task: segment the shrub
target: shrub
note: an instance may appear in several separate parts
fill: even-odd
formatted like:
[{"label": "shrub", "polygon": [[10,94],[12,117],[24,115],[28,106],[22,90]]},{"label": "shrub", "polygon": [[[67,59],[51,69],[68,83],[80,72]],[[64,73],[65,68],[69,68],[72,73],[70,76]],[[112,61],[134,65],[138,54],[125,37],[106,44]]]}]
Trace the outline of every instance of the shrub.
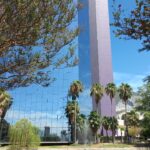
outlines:
[{"label": "shrub", "polygon": [[31,122],[30,122],[26,119],[22,119],[19,121],[14,125],[10,127],[9,136],[9,140],[11,145],[10,146],[9,150],[30,150],[31,148],[35,148],[39,146],[40,142],[39,131],[39,129],[31,124]]}]

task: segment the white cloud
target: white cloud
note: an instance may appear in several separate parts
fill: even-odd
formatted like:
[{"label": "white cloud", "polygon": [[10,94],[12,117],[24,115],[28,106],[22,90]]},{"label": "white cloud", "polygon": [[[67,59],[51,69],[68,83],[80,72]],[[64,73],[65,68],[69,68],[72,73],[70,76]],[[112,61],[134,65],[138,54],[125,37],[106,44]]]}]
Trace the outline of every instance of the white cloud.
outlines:
[{"label": "white cloud", "polygon": [[143,84],[143,80],[146,76],[150,74],[150,72],[145,73],[141,74],[132,74],[126,73],[114,72],[114,82],[118,85],[119,85],[124,82],[125,83],[127,83],[132,86],[133,90],[136,91],[137,91],[138,87],[142,86]]}]

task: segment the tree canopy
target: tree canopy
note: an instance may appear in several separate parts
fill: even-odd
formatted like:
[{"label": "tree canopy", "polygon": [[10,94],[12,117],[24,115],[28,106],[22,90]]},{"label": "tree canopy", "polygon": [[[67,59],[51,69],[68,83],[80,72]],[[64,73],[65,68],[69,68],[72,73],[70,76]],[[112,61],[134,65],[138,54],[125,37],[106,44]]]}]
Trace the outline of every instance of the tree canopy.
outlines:
[{"label": "tree canopy", "polygon": [[143,114],[143,118],[141,122],[142,130],[141,132],[144,137],[150,137],[150,84],[148,81],[146,84],[139,88],[139,89],[138,93],[139,97],[136,102],[137,102],[136,110],[142,113]]},{"label": "tree canopy", "polygon": [[146,83],[145,85],[139,88],[138,93],[139,97],[136,102],[137,104],[136,109],[137,111],[146,112],[150,112],[150,83]]},{"label": "tree canopy", "polygon": [[[72,42],[78,34],[79,30],[72,23],[76,16],[76,8],[74,4],[73,0],[48,0],[44,1],[38,0],[10,0],[12,1],[1,0],[0,3],[0,87],[4,89],[9,89],[18,87],[23,86],[27,86],[33,83],[40,84],[44,86],[47,86],[55,79],[50,76],[50,70],[57,68],[62,65],[67,66],[74,66],[78,61],[74,54],[74,46],[71,44]],[[59,55],[62,51],[63,50],[63,54]],[[51,69],[44,69],[48,67]],[[65,51],[63,48],[65,47]]]},{"label": "tree canopy", "polygon": [[[122,38],[128,39],[141,40],[143,45],[143,47],[139,50],[142,51],[150,51],[150,24],[149,13],[150,9],[149,4],[150,3],[149,0],[135,0],[135,6],[130,12],[127,16],[127,12],[125,12],[122,5],[120,3],[117,8],[115,2],[114,7],[113,16],[114,20],[112,24],[115,28],[115,30],[114,32],[117,37]],[[113,0],[114,2],[118,0]]]}]

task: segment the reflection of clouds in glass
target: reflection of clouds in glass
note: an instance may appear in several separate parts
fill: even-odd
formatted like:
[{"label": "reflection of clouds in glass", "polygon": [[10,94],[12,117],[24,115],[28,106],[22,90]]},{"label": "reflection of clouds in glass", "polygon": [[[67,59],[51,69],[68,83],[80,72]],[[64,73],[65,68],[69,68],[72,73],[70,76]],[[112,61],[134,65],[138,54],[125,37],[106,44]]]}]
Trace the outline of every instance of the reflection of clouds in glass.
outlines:
[{"label": "reflection of clouds in glass", "polygon": [[11,107],[8,111],[5,119],[11,124],[15,124],[19,119],[25,118],[29,119],[33,124],[40,128],[41,132],[44,133],[44,127],[46,126],[50,127],[50,132],[52,133],[56,133],[59,135],[62,130],[68,130],[68,125],[67,121],[65,114],[65,108],[67,100],[66,96],[68,92],[68,89],[73,80],[77,80],[78,78],[78,66],[70,68],[62,69],[55,71],[52,75],[56,77],[58,79],[48,87],[44,88],[40,86],[33,85],[29,87],[16,89],[10,92],[13,98],[13,103]]},{"label": "reflection of clouds in glass", "polygon": [[39,127],[44,127],[48,125],[52,127],[65,127],[67,126],[66,121],[67,123],[65,116],[66,115],[63,115],[61,111],[57,111],[53,114],[52,114],[45,112],[39,112],[33,111],[29,113],[29,112],[20,111],[14,110],[15,111],[10,111],[7,113],[6,120],[8,120],[11,124],[13,121],[13,124],[17,121],[23,118],[27,118],[28,119],[35,125]]}]

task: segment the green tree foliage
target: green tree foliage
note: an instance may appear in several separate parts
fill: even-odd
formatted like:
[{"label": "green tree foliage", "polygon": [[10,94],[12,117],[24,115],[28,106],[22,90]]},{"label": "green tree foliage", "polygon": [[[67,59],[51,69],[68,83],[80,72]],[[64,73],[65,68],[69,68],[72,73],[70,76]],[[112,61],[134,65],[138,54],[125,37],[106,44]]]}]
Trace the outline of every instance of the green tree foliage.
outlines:
[{"label": "green tree foliage", "polygon": [[97,107],[97,112],[98,110],[98,106],[99,102],[103,96],[104,92],[104,88],[101,84],[97,83],[93,84],[92,86],[90,95],[93,96]]},{"label": "green tree foliage", "polygon": [[12,104],[12,99],[10,95],[4,90],[0,89],[0,140],[1,140],[7,137],[8,134],[9,124],[4,118],[8,109],[9,109]]},{"label": "green tree foliage", "polygon": [[111,103],[111,117],[112,115],[112,102],[114,97],[115,97],[117,90],[117,88],[115,84],[113,83],[108,83],[106,87],[105,88],[106,94],[110,97]]},{"label": "green tree foliage", "polygon": [[106,130],[107,142],[109,141],[108,132],[108,131],[110,127],[110,118],[106,116],[104,116],[102,120],[102,125],[105,130]]},{"label": "green tree foliage", "polygon": [[[111,116],[113,116],[113,114],[112,114],[112,102],[114,97],[115,97],[117,91],[117,88],[116,85],[114,83],[108,83],[107,86],[105,88],[106,93],[110,97],[110,100],[111,100]],[[113,121],[115,121],[114,119],[112,119],[112,139],[114,144],[114,140],[115,139],[114,136],[116,135],[114,134],[114,129],[113,129]],[[114,124],[114,127],[115,127],[115,124]],[[114,122],[115,123],[115,122]]]},{"label": "green tree foliage", "polygon": [[150,138],[150,112],[146,112],[144,115],[144,117],[142,121],[142,129],[141,133],[144,137],[149,138]]},{"label": "green tree foliage", "polygon": [[75,81],[73,81],[73,82],[70,86],[68,93],[68,97],[69,95],[72,99],[73,100],[78,100],[76,99],[80,96],[79,95],[83,90],[83,86],[81,82],[77,80]]},{"label": "green tree foliage", "polygon": [[97,142],[97,138],[96,140],[97,136],[97,132],[100,127],[101,121],[101,119],[99,113],[95,111],[92,111],[89,116],[88,119],[89,125],[92,131],[94,136],[95,136],[95,142]]},{"label": "green tree foliage", "polygon": [[[126,124],[130,127],[138,127],[140,124],[139,116],[138,113],[137,113],[133,110],[129,112],[128,111],[126,115],[127,119],[127,122],[124,123]],[[122,119],[125,120],[125,115],[126,114],[122,115]]]},{"label": "green tree foliage", "polygon": [[4,118],[5,115],[7,110],[8,110],[12,103],[12,100],[10,99],[12,99],[9,94],[5,91],[1,89],[0,90],[0,117],[3,118]]},{"label": "green tree foliage", "polygon": [[138,93],[139,97],[136,102],[137,103],[136,110],[142,112],[150,112],[150,83],[146,83],[144,86],[140,87],[137,93]]},{"label": "green tree foliage", "polygon": [[112,141],[114,144],[115,140],[115,137],[116,131],[118,127],[118,120],[113,116],[114,117],[110,117],[110,129],[112,132]]},{"label": "green tree foliage", "polygon": [[136,110],[142,113],[143,115],[143,119],[141,124],[142,128],[142,131],[141,132],[144,137],[149,137],[150,139],[150,83],[148,82],[140,88],[139,89],[138,93],[139,97],[140,98],[136,100],[137,104]]},{"label": "green tree foliage", "polygon": [[79,114],[77,117],[77,130],[82,133],[84,129],[84,127],[86,120],[86,116],[83,114]]},{"label": "green tree foliage", "polygon": [[119,125],[118,128],[120,129],[121,133],[121,144],[123,141],[123,136],[122,135],[125,130],[125,126],[121,125]]},{"label": "green tree foliage", "polygon": [[[68,96],[72,98],[72,99],[71,103],[75,106],[71,106],[75,108],[71,110],[74,110],[74,114],[73,112],[72,116],[69,117],[69,116],[67,116],[69,120],[71,127],[71,133],[72,141],[75,142],[76,142],[77,125],[77,119],[78,115],[80,112],[79,113],[79,108],[78,104],[77,99],[78,98],[80,93],[83,91],[83,87],[82,83],[78,80],[74,80],[76,81],[73,81],[73,84],[72,82],[69,88],[68,95]],[[70,117],[73,119],[75,120],[71,122],[70,122]],[[74,134],[73,132],[74,129]]]},{"label": "green tree foliage", "polygon": [[[65,113],[67,118],[68,118],[70,126],[72,124],[74,124],[75,120],[75,114],[78,115],[80,111],[77,101],[73,100],[74,101],[68,101],[65,109]],[[75,106],[76,104],[76,108],[75,110]]]},{"label": "green tree foliage", "polygon": [[118,122],[116,118],[114,117],[112,117],[104,116],[102,120],[102,125],[106,131],[107,141],[108,143],[109,141],[108,130],[111,130],[112,132],[112,142],[114,142],[114,141],[116,130],[118,127]]},{"label": "green tree foliage", "polygon": [[[122,99],[125,105],[125,123],[129,122],[127,120],[126,113],[127,115],[127,103],[129,98],[131,98],[132,94],[132,87],[131,89],[130,85],[122,83],[119,88],[118,91],[120,99]],[[126,126],[126,131],[125,133],[126,137],[126,141],[128,137],[128,126],[129,125],[125,124]]]},{"label": "green tree foliage", "polygon": [[[71,44],[77,35],[79,31],[77,28],[72,26],[72,22],[73,22],[76,15],[76,8],[74,4],[73,0],[48,0],[44,1],[38,0],[10,0],[12,1],[1,0],[0,3],[0,67],[0,87],[4,89],[9,89],[23,86],[27,86],[33,83],[38,84],[45,86],[47,86],[55,79],[50,75],[50,71],[61,66],[74,66],[78,61],[74,54],[74,46]],[[50,66],[50,69],[44,69]],[[63,51],[63,55],[59,55],[62,53]]]},{"label": "green tree foliage", "polygon": [[37,147],[38,145],[39,147],[40,141],[39,132],[38,128],[32,125],[31,122],[30,123],[27,119],[23,119],[19,121],[15,124],[16,125],[11,126],[9,136],[9,141],[11,145],[10,148],[10,150],[22,150],[27,149],[25,150],[30,150]]},{"label": "green tree foliage", "polygon": [[[143,48],[140,49],[140,51],[147,50],[145,51],[150,51],[150,27],[149,10],[150,12],[149,3],[150,3],[149,0],[135,0],[135,8],[132,9],[128,15],[124,15],[127,14],[123,9],[121,4],[118,5],[118,7],[117,9],[115,5],[115,8],[113,12],[114,21],[112,24],[116,29],[114,32],[116,36],[121,38],[130,39],[141,40],[143,45]],[[118,0],[114,0],[114,2],[116,1]],[[117,3],[113,4],[116,5],[116,4]]]},{"label": "green tree foliage", "polygon": [[76,127],[77,123],[76,125],[77,121],[77,116],[79,115],[80,111],[78,103],[76,100],[71,100],[73,101],[68,101],[66,106],[65,111],[66,116],[68,119],[68,123],[70,126],[71,136],[71,140],[72,142],[76,142]]},{"label": "green tree foliage", "polygon": [[146,82],[150,83],[150,75],[148,76],[143,80]]}]

